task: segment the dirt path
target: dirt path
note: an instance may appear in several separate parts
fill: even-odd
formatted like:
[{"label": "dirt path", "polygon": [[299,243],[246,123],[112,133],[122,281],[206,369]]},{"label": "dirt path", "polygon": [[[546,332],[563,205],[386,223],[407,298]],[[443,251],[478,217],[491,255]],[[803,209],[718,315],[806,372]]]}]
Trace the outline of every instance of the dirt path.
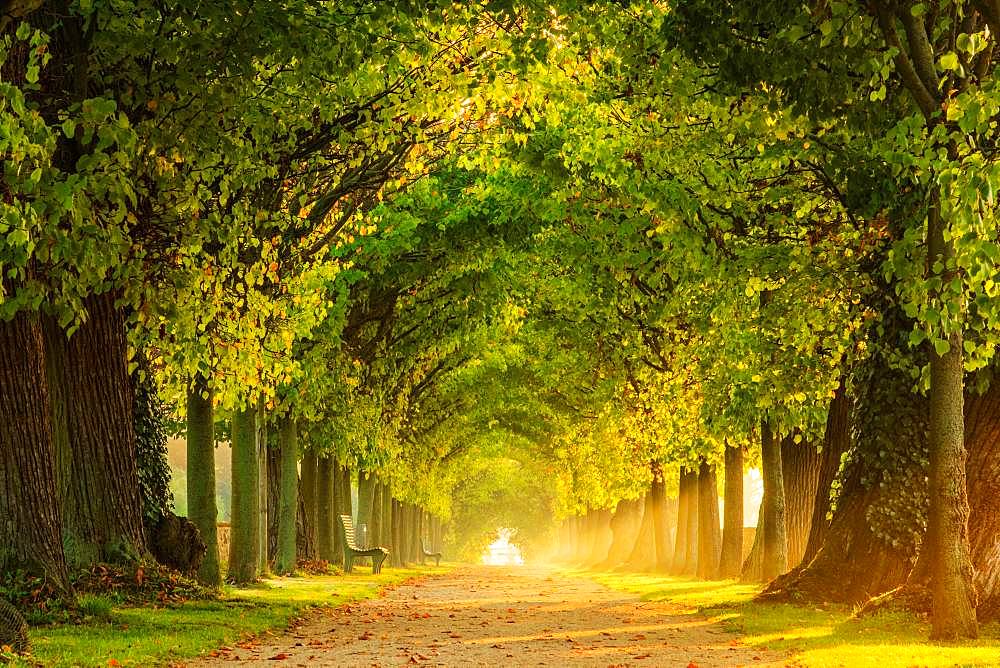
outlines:
[{"label": "dirt path", "polygon": [[381,598],[316,614],[287,635],[265,639],[250,649],[239,648],[199,665],[315,666],[476,665],[503,666],[545,665],[554,666],[734,666],[782,666],[781,657],[738,645],[736,638],[717,625],[684,613],[672,604],[645,602],[584,579],[560,576],[538,568],[469,567],[391,589]]}]

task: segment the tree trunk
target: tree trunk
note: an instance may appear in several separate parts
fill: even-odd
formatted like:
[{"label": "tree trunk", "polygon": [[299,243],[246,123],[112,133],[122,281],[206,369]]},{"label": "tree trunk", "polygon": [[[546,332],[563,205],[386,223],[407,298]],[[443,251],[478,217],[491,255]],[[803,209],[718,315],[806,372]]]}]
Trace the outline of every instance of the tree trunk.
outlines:
[{"label": "tree trunk", "polygon": [[[267,462],[267,514],[268,518],[267,527],[267,551],[268,563],[276,563],[278,552],[278,536],[280,520],[281,455],[280,447],[268,447],[266,456]],[[297,517],[299,504],[298,495],[298,475],[297,478],[297,493],[294,505],[297,527],[298,523]],[[280,424],[278,437],[280,442]]]},{"label": "tree trunk", "polygon": [[187,397],[187,489],[188,517],[197,527],[206,547],[206,553],[198,570],[198,581],[213,587],[221,584],[221,576],[217,532],[218,516],[216,494],[214,412],[212,395],[204,377],[196,376],[189,387]]},{"label": "tree trunk", "polygon": [[137,559],[146,552],[136,459],[133,391],[128,371],[128,349],[123,312],[115,306],[115,293],[85,298],[88,318],[69,339],[57,328],[47,327],[47,348],[63,369],[55,369],[52,375],[61,379],[61,392],[54,396],[66,402],[64,407],[53,407],[53,419],[65,418],[65,424],[53,423],[54,431],[65,429],[70,449],[70,456],[59,458],[70,463],[62,500],[63,544],[71,567],[86,567],[101,561],[115,562]]},{"label": "tree trunk", "polygon": [[391,565],[401,568],[404,564],[401,535],[402,531],[401,520],[401,510],[399,501],[391,497],[391,525],[392,547],[390,558]]},{"label": "tree trunk", "polygon": [[[876,354],[858,371],[857,396],[851,411],[852,441],[839,481],[839,493],[826,538],[813,560],[774,582],[764,593],[764,597],[779,600],[827,601],[854,605],[904,584],[919,549],[926,520],[927,433],[928,403],[926,398],[912,391],[913,381],[907,373],[895,369],[884,354]],[[886,346],[899,338],[894,332],[909,330],[911,323],[890,311],[886,316]]]},{"label": "tree trunk", "polygon": [[741,569],[743,552],[744,509],[743,468],[743,446],[726,447],[724,454],[725,473],[724,506],[724,524],[722,536],[722,545],[719,569],[719,577],[724,579],[739,578]]},{"label": "tree trunk", "polygon": [[[609,523],[609,527],[612,533],[612,540],[606,558],[595,566],[605,569],[613,568],[620,565],[628,558],[635,543],[641,524],[643,505],[643,498],[634,499],[624,499],[619,501]],[[571,524],[565,519],[563,526],[562,545],[566,546],[570,541]]]},{"label": "tree trunk", "polygon": [[699,517],[700,513],[699,498],[698,471],[692,470],[689,475],[689,491],[688,510],[686,520],[686,551],[682,574],[690,576],[696,575],[697,569],[699,542]]},{"label": "tree trunk", "polygon": [[370,513],[369,528],[369,533],[370,547],[379,546],[383,544],[382,537],[382,518],[381,514],[382,506],[382,485],[374,474],[372,474],[373,481],[372,490],[372,501]]},{"label": "tree trunk", "polygon": [[278,574],[285,575],[294,572],[296,565],[296,526],[298,491],[298,443],[296,421],[288,416],[284,416],[279,423],[280,473],[280,488],[278,502],[278,546],[275,561],[275,570]]},{"label": "tree trunk", "polygon": [[[928,525],[927,533],[930,542],[932,571],[932,639],[977,638],[976,600],[968,525],[970,515],[966,478],[966,453],[964,439],[964,375],[962,330],[957,328],[948,338],[949,349],[941,355],[930,345],[930,406],[929,431],[930,471]],[[941,219],[936,190],[929,210],[927,223],[929,263],[939,260],[946,264],[954,258],[954,241],[945,238],[946,223]],[[946,283],[954,277],[956,269],[946,267],[940,278]]]},{"label": "tree trunk", "polygon": [[0,321],[0,460],[0,571],[11,573],[21,569],[44,578],[67,597],[71,591],[61,535],[62,518],[59,505],[55,450],[50,412],[49,385],[46,374],[43,336],[37,314],[21,312],[9,321]]},{"label": "tree trunk", "polygon": [[341,467],[334,458],[330,475],[331,481],[331,520],[332,526],[330,536],[332,543],[332,552],[327,560],[333,565],[344,565],[343,549],[345,537],[340,517],[344,503],[345,495],[349,500],[350,490],[349,486],[345,488]]},{"label": "tree trunk", "polygon": [[699,578],[708,580],[717,577],[721,551],[721,534],[718,505],[718,488],[715,468],[703,460],[700,464],[698,478],[698,549],[697,574]]},{"label": "tree trunk", "polygon": [[816,508],[816,499],[826,456],[812,444],[803,442],[796,445],[792,436],[782,439],[781,448],[782,475],[785,503],[787,554],[787,569],[797,567],[803,559],[811,531],[811,524]]},{"label": "tree trunk", "polygon": [[780,441],[774,436],[769,420],[763,420],[761,426],[763,497],[761,511],[763,526],[763,553],[762,580],[770,581],[787,570],[788,561],[785,504]]},{"label": "tree trunk", "polygon": [[296,536],[297,561],[312,561],[318,559],[318,550],[316,545],[315,526],[308,517],[304,495],[303,478],[300,473],[298,489]]},{"label": "tree trunk", "polygon": [[805,566],[816,556],[826,537],[830,526],[831,494],[832,486],[840,468],[842,456],[849,450],[851,437],[850,431],[851,423],[852,399],[848,396],[843,380],[831,402],[823,440],[822,458],[810,525],[809,536],[801,562]]},{"label": "tree trunk", "polygon": [[670,572],[674,574],[679,574],[683,573],[687,555],[688,517],[690,513],[692,497],[691,491],[691,474],[681,465],[678,475],[678,492],[677,525],[674,544],[674,552]]},{"label": "tree trunk", "polygon": [[652,468],[653,478],[648,499],[652,507],[655,559],[651,566],[655,570],[666,572],[669,568],[672,557],[672,546],[670,542],[669,528],[667,522],[666,493],[664,473],[659,463],[653,463]]},{"label": "tree trunk", "polygon": [[268,512],[268,471],[267,467],[268,453],[268,436],[265,403],[262,397],[257,402],[257,431],[259,478],[258,482],[259,498],[259,526],[258,535],[260,544],[259,549],[259,557],[258,572],[261,576],[269,571],[268,549],[269,535]]},{"label": "tree trunk", "polygon": [[336,461],[331,457],[320,457],[318,463],[317,486],[317,543],[319,558],[332,563],[336,558],[334,537],[339,521],[336,516],[334,489],[336,472],[338,468]]},{"label": "tree trunk", "polygon": [[392,532],[392,504],[391,489],[388,484],[382,484],[382,546],[387,548],[392,554],[395,550],[395,544]]},{"label": "tree trunk", "polygon": [[309,555],[309,559],[319,559],[318,544],[318,470],[319,462],[317,454],[310,448],[303,453],[301,462],[300,483],[300,494],[302,501],[304,519],[302,523],[302,528],[305,534],[298,542],[306,548],[311,546],[313,551]]},{"label": "tree trunk", "polygon": [[587,565],[593,565],[603,561],[607,558],[613,536],[610,526],[611,518],[611,511],[607,509],[592,510],[592,539],[589,545],[590,549],[589,553],[585,555],[585,561]]},{"label": "tree trunk", "polygon": [[367,544],[370,540],[372,508],[375,482],[374,475],[366,472],[362,473],[359,469],[357,478],[358,492],[357,526],[358,538],[361,547],[367,547]]},{"label": "tree trunk", "polygon": [[255,582],[259,574],[260,525],[259,520],[259,469],[256,419],[257,415],[256,407],[252,405],[235,413],[232,420],[232,488],[230,553],[228,579],[235,583],[242,584]]},{"label": "tree trunk", "polygon": [[980,597],[976,616],[984,623],[996,620],[1000,615],[1000,501],[1000,401],[1000,382],[994,381],[985,395],[969,395],[965,403],[965,441],[970,455],[966,470],[969,498],[971,509],[969,522],[971,551],[975,572],[975,584]]}]

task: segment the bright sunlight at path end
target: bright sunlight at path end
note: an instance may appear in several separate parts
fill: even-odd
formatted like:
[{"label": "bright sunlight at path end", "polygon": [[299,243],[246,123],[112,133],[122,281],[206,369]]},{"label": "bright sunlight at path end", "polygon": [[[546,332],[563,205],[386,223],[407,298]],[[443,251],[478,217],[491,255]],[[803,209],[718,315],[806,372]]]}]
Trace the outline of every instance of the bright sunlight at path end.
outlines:
[{"label": "bright sunlight at path end", "polygon": [[346,607],[319,612],[289,634],[263,643],[252,650],[236,650],[229,662],[216,659],[199,665],[230,665],[237,659],[241,665],[272,666],[384,666],[407,665],[450,666],[689,666],[784,666],[783,657],[738,645],[736,637],[714,623],[683,612],[678,607],[664,602],[646,602],[585,579],[562,576],[548,570],[527,566],[509,568],[477,566],[391,588],[384,597]]}]

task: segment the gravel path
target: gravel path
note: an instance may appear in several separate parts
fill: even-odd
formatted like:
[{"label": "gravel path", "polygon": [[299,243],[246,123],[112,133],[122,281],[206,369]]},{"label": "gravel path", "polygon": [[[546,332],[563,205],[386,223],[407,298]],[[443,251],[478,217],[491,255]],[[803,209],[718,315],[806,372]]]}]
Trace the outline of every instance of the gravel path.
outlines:
[{"label": "gravel path", "polygon": [[582,578],[561,576],[547,570],[525,567],[510,568],[468,567],[387,589],[383,597],[348,606],[317,612],[286,634],[235,647],[196,665],[301,666],[387,666],[410,665],[443,666],[673,666],[706,668],[712,666],[783,666],[782,656],[739,645],[738,640],[718,624],[696,617],[667,602],[646,602]]}]

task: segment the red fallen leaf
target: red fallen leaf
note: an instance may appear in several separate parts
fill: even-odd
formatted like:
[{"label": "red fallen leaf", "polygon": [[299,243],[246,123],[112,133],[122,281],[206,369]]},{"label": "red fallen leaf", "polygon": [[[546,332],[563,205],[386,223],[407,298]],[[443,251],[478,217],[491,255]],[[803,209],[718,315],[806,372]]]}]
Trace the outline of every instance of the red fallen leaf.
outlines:
[{"label": "red fallen leaf", "polygon": [[289,658],[289,655],[286,653],[280,653],[275,655],[268,658],[268,660],[285,660]]},{"label": "red fallen leaf", "polygon": [[648,654],[637,655],[632,658],[636,659],[641,659],[650,658],[651,655],[647,653]]},{"label": "red fallen leaf", "polygon": [[697,663],[696,663],[692,661],[688,664],[687,668],[699,668]]},{"label": "red fallen leaf", "polygon": [[112,658],[108,660],[107,665],[110,667],[116,667],[121,666],[120,662],[117,660],[113,658]]},{"label": "red fallen leaf", "polygon": [[513,613],[517,611],[513,608],[508,608],[507,611],[509,613]]},{"label": "red fallen leaf", "polygon": [[373,634],[369,631],[365,631],[359,638],[361,640],[368,640],[372,638]]},{"label": "red fallen leaf", "polygon": [[637,634],[633,636],[633,640],[643,640],[647,637],[643,634]]}]

